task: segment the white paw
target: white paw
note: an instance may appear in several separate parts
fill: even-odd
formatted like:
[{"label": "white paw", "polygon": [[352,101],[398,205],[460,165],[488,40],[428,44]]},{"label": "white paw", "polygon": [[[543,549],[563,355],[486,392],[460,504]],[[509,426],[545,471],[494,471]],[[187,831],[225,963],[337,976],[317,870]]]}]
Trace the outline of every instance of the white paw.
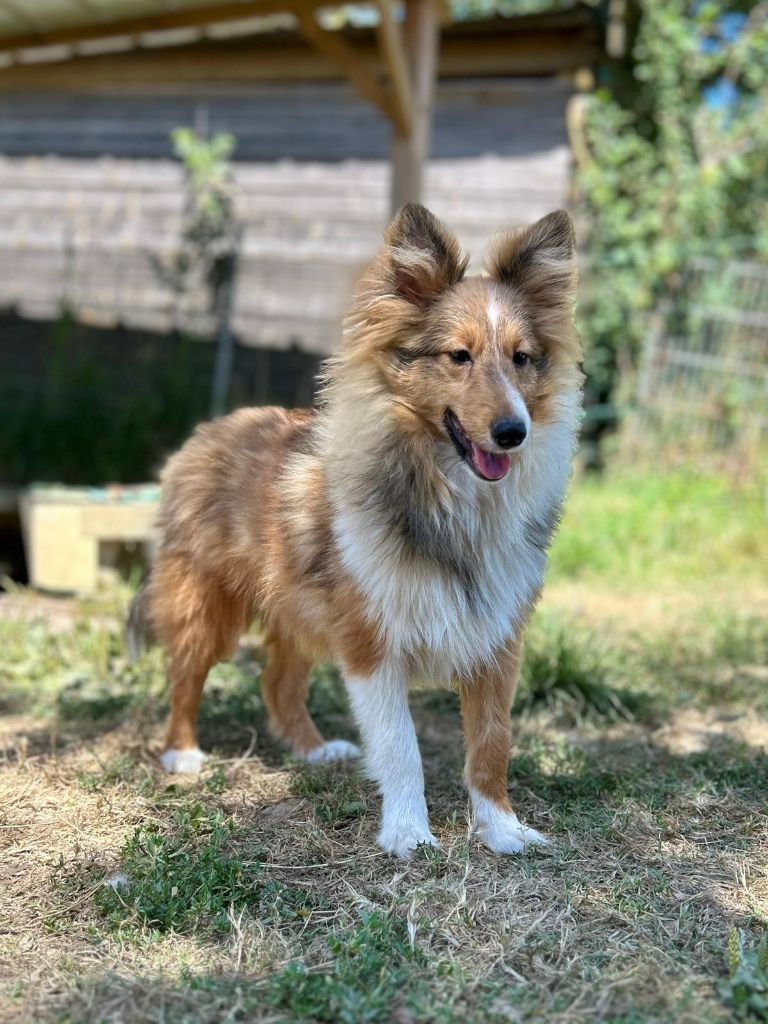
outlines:
[{"label": "white paw", "polygon": [[360,749],[354,744],[345,740],[338,739],[325,742],[305,755],[305,761],[310,764],[319,764],[360,758]]},{"label": "white paw", "polygon": [[384,823],[377,838],[379,846],[387,853],[401,859],[410,859],[418,847],[422,845],[437,848],[441,848],[439,841],[432,834],[427,823],[422,824],[418,823],[391,825]]},{"label": "white paw", "polygon": [[493,852],[497,854],[512,854],[525,853],[529,848],[549,845],[549,840],[540,833],[520,822],[515,814],[506,814],[503,820],[485,825],[476,821],[473,827],[473,831],[484,844]]},{"label": "white paw", "polygon": [[549,845],[549,840],[534,829],[523,824],[514,813],[500,808],[487,798],[472,791],[473,815],[472,832],[493,852],[499,854],[516,854],[526,852],[529,848]]},{"label": "white paw", "polygon": [[160,764],[168,774],[198,774],[207,757],[198,747],[181,750],[169,749],[160,754]]}]

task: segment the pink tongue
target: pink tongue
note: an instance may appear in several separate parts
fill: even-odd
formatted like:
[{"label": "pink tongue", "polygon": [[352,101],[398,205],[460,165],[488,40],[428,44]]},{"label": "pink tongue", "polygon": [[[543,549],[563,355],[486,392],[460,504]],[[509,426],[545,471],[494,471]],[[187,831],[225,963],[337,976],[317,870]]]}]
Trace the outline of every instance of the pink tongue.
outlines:
[{"label": "pink tongue", "polygon": [[506,454],[497,454],[486,452],[472,441],[471,452],[473,461],[482,476],[490,480],[501,480],[506,474],[510,465],[510,456]]}]

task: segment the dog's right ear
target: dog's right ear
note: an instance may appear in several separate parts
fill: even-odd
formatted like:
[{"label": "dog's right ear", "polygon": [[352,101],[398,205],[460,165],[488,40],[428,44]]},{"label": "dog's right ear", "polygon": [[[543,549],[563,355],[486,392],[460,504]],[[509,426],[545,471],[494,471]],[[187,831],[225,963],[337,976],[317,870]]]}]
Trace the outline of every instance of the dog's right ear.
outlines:
[{"label": "dog's right ear", "polygon": [[396,348],[422,326],[426,312],[432,303],[462,279],[468,262],[455,237],[423,205],[405,204],[384,232],[384,245],[357,284],[351,309],[345,321],[343,349],[347,355],[367,357],[372,352],[383,352]]},{"label": "dog's right ear", "polygon": [[420,307],[425,307],[461,280],[467,267],[468,259],[462,252],[457,239],[425,206],[408,202],[399,212],[384,232],[385,246],[380,256],[379,268],[385,272],[387,292]]}]

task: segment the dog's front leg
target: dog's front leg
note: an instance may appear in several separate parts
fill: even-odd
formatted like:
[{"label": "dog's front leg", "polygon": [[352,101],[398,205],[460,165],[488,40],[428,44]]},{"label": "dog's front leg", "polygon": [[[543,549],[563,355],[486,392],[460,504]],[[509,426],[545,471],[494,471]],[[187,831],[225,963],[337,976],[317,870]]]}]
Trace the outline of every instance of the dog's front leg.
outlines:
[{"label": "dog's front leg", "polygon": [[408,703],[408,680],[400,666],[384,663],[368,679],[348,675],[346,682],[353,710],[363,741],[367,773],[378,785],[383,798],[382,821],[378,837],[379,845],[389,854],[408,859],[420,844],[440,845],[430,831],[425,797],[422,764],[414,726]]},{"label": "dog's front leg", "polygon": [[494,663],[461,684],[461,702],[466,748],[465,778],[471,798],[473,831],[494,853],[505,854],[524,852],[529,846],[544,845],[549,841],[535,830],[521,823],[511,806],[508,795],[507,773],[511,743],[511,724],[510,713],[518,678],[521,646],[518,641],[510,641],[507,649],[496,658]]}]

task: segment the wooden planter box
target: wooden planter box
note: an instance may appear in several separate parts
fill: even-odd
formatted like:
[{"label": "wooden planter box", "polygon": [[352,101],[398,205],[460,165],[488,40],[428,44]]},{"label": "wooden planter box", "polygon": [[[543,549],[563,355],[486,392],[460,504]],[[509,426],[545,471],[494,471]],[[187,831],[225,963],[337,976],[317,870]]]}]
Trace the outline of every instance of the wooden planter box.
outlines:
[{"label": "wooden planter box", "polygon": [[20,505],[22,525],[30,585],[42,590],[86,596],[96,592],[105,568],[115,564],[115,551],[127,544],[139,544],[151,549],[156,539],[155,523],[159,505],[159,488],[155,485],[115,486],[104,488],[74,488],[59,486],[35,485],[22,494]]}]

